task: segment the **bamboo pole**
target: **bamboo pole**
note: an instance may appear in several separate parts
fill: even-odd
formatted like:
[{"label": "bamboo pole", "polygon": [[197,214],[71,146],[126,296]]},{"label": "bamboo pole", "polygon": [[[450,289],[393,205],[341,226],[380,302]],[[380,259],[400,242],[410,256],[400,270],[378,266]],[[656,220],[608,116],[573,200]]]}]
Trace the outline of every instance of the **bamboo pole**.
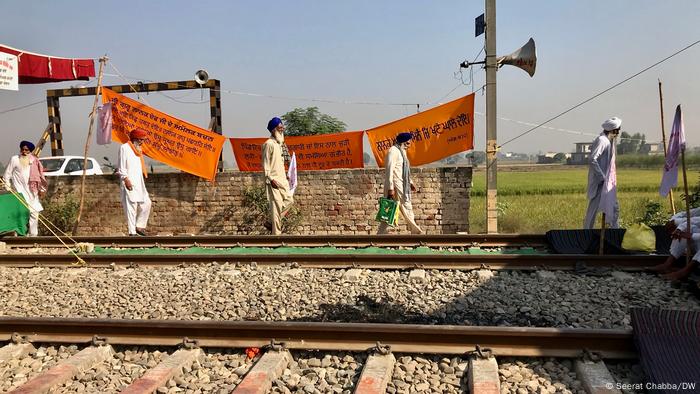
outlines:
[{"label": "bamboo pole", "polygon": [[84,202],[86,173],[89,148],[96,111],[99,98],[101,92],[104,67],[108,59],[105,55],[99,59],[99,66],[97,88],[93,105],[92,110],[89,116],[89,126],[84,151],[83,172],[81,180],[80,202],[75,224],[73,230],[73,235],[76,235],[81,218]]},{"label": "bamboo pole", "polygon": [[[690,222],[691,216],[690,218],[689,194],[688,187],[686,166],[685,155],[685,147],[681,145],[681,154],[683,175],[684,189],[685,194],[686,212],[686,231],[692,235],[692,231]],[[690,263],[692,257],[691,248],[691,240],[687,238],[686,243],[686,264]]]},{"label": "bamboo pole", "polygon": [[[667,158],[667,147],[665,130],[665,126],[663,104],[662,84],[659,78],[658,82],[660,103],[661,125],[662,136],[662,140],[664,149],[664,157]],[[672,211],[672,215],[676,215],[676,210],[674,201],[673,196],[673,192],[671,189],[669,192],[669,198],[671,206]]]},{"label": "bamboo pole", "polygon": [[604,212],[603,211],[602,216],[601,229],[600,234],[599,251],[599,255],[603,255],[604,253],[605,233],[605,226],[606,216]]}]

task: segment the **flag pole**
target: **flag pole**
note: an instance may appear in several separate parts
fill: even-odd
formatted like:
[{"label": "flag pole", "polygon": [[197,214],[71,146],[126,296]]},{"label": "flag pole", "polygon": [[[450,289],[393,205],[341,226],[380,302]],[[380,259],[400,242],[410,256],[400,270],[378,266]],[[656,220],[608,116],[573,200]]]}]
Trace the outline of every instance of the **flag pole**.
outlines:
[{"label": "flag pole", "polygon": [[[664,113],[663,108],[663,103],[662,84],[659,78],[658,82],[660,103],[661,125],[662,136],[662,140],[664,149],[664,158],[668,157],[667,156],[667,147],[665,131]],[[676,210],[672,190],[669,190],[669,198],[673,216],[676,214]]]},{"label": "flag pole", "polygon": [[[687,180],[687,176],[685,156],[685,146],[681,144],[681,155],[684,187],[686,207],[686,231],[692,234],[690,222],[690,207],[688,185]],[[691,252],[691,243],[689,238],[686,242],[686,264],[690,263],[692,257]],[[680,108],[680,104],[678,107]]]},{"label": "flag pole", "polygon": [[605,230],[605,226],[606,216],[605,212],[602,212],[602,219],[600,236],[599,249],[599,255],[603,255],[604,253]]},{"label": "flag pole", "polygon": [[80,222],[84,204],[86,171],[87,166],[89,146],[92,134],[93,125],[97,109],[98,100],[101,93],[103,73],[105,64],[108,60],[107,56],[104,56],[99,59],[99,69],[98,74],[97,87],[93,104],[92,110],[89,115],[89,126],[85,145],[83,161],[83,169],[81,181],[80,195],[80,199],[77,216],[74,225],[72,233],[73,235],[77,235],[78,229]]}]

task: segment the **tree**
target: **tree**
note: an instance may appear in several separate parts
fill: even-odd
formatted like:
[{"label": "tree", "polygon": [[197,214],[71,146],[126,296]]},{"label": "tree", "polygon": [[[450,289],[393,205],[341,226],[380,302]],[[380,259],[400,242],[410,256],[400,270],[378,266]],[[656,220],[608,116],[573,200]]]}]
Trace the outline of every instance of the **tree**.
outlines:
[{"label": "tree", "polygon": [[441,164],[442,163],[446,165],[454,165],[458,163],[459,159],[458,155],[451,155],[441,160]]},{"label": "tree", "polygon": [[622,132],[620,136],[620,141],[617,147],[617,153],[622,155],[625,154],[633,154],[642,153],[642,148],[645,144],[645,135],[640,133],[636,133],[632,135],[626,132]]},{"label": "tree", "polygon": [[486,161],[486,153],[482,151],[471,151],[467,153],[466,153],[465,157],[471,160],[473,166],[476,167]]},{"label": "tree", "polygon": [[367,165],[371,162],[371,158],[372,158],[370,154],[366,152],[363,152],[363,162],[366,166]]},{"label": "tree", "polygon": [[555,154],[553,158],[554,161],[560,163],[562,163],[566,161],[566,154],[561,152],[560,152],[556,154]]},{"label": "tree", "polygon": [[321,113],[317,107],[308,107],[306,108],[297,108],[283,115],[281,118],[283,120],[287,130],[285,134],[289,136],[299,136],[334,133],[345,131],[346,124],[340,120],[328,115]]}]

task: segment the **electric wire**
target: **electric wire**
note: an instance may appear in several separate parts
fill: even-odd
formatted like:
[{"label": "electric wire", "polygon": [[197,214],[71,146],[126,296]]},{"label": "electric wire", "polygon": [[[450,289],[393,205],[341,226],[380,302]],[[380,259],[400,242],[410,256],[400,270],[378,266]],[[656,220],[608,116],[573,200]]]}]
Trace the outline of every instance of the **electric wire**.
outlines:
[{"label": "electric wire", "polygon": [[587,103],[615,88],[636,77],[658,65],[666,61],[700,43],[700,39],[683,48],[630,76],[606,89],[560,113],[516,136],[499,145],[497,149],[499,149],[507,144],[524,136],[546,124],[562,116]]}]

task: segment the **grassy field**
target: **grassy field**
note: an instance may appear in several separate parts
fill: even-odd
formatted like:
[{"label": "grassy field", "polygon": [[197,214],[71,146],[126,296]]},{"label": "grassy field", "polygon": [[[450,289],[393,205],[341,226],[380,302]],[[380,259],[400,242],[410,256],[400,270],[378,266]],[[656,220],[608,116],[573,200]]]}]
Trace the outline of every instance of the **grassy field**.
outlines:
[{"label": "grassy field", "polygon": [[[581,228],[588,202],[585,195],[587,179],[587,169],[551,170],[520,172],[499,172],[498,179],[499,231],[507,233],[542,233],[552,229],[572,229]],[[648,201],[660,202],[664,210],[671,212],[669,199],[660,197],[657,192],[662,174],[657,170],[622,169],[618,171],[618,198],[620,205],[622,226],[636,223],[645,211],[645,206]],[[481,233],[486,231],[485,219],[486,215],[485,172],[474,172],[470,207],[470,233]],[[688,174],[690,188],[694,188],[698,181],[698,171],[693,171]],[[674,199],[677,207],[681,207],[680,191],[678,187],[674,192]]]}]

